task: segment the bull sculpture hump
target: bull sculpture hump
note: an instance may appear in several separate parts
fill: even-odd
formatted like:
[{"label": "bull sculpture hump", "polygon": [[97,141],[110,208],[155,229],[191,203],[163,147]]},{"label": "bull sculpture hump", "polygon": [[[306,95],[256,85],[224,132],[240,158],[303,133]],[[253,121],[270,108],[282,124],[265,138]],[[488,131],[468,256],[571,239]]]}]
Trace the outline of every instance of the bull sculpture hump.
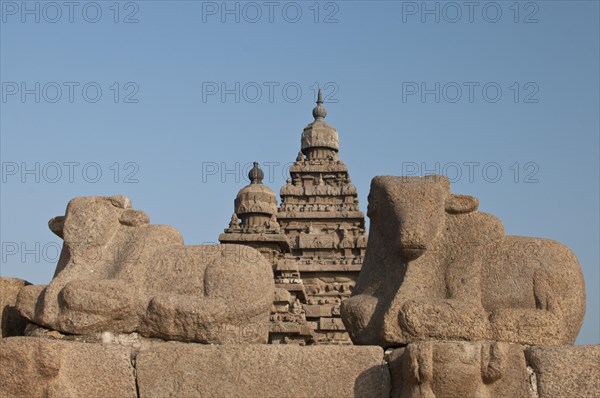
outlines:
[{"label": "bull sculpture hump", "polygon": [[20,291],[16,306],[23,315],[34,323],[65,333],[84,334],[103,332],[129,333],[137,332],[144,336],[175,340],[209,343],[242,342],[268,342],[268,321],[274,290],[274,285],[271,264],[256,250],[247,246],[224,245],[184,246],[182,237],[175,228],[164,225],[151,225],[145,212],[132,209],[129,199],[123,196],[105,197],[78,197],[69,202],[65,216],[53,218],[49,223],[50,229],[65,241],[53,280],[46,286],[28,286]]},{"label": "bull sculpture hump", "polygon": [[576,257],[568,248],[552,240],[505,235],[501,221],[489,214],[478,212],[478,200],[472,196],[451,194],[447,177],[435,175],[424,177],[375,177],[371,184],[368,213],[371,221],[368,246],[363,267],[352,295],[342,306],[342,318],[355,344],[373,344],[387,347],[428,340],[496,340],[532,345],[572,344],[580,329],[585,311],[585,296],[583,276]]}]

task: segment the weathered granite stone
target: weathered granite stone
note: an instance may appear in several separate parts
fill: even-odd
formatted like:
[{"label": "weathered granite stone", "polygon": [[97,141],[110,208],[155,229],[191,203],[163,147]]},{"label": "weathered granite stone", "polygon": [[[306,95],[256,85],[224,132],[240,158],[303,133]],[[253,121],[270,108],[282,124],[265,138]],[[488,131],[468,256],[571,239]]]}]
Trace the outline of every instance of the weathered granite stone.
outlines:
[{"label": "weathered granite stone", "polygon": [[[52,231],[65,240],[54,278],[48,286],[29,286],[21,289],[16,306],[22,314],[35,323],[64,333],[83,334],[107,331],[119,333],[139,332],[142,336],[159,337],[164,339],[212,343],[230,342],[233,335],[235,342],[268,342],[268,321],[274,290],[272,267],[257,250],[246,246],[228,245],[184,246],[182,237],[174,227],[150,224],[145,212],[132,209],[128,198],[121,196],[107,197],[79,197],[70,201],[65,216],[52,219],[49,224]],[[244,331],[230,334],[231,329]]]},{"label": "weathered granite stone", "polygon": [[21,316],[15,306],[20,289],[24,286],[31,284],[25,280],[14,278],[0,278],[0,332],[1,330],[0,338],[14,336],[22,336],[27,323],[27,319]]},{"label": "weathered granite stone", "polygon": [[584,398],[600,397],[600,345],[580,346],[572,347],[568,346],[554,347],[531,347],[526,350],[527,363],[534,369],[537,376],[537,386],[539,398],[569,398],[573,397]]},{"label": "weathered granite stone", "polygon": [[334,346],[260,345],[232,345],[210,346],[170,342],[152,345],[148,348],[142,348],[137,357],[137,374],[140,397],[216,397],[220,398],[235,397],[337,397],[389,397],[390,389],[389,371],[383,360],[383,350],[379,347]]},{"label": "weathered granite stone", "polygon": [[92,344],[60,341],[41,338],[25,337],[13,337],[0,340],[0,397],[47,397],[51,398],[84,397],[137,397],[133,366],[131,360],[131,350],[117,345]]},{"label": "weathered granite stone", "polygon": [[371,219],[369,242],[364,265],[351,298],[342,304],[342,316],[354,342],[358,344],[374,344],[386,347],[423,340],[497,340],[533,345],[572,344],[579,331],[585,311],[585,288],[581,270],[576,257],[567,247],[547,239],[506,236],[500,221],[492,215],[477,211],[478,200],[471,196],[451,194],[449,180],[443,176],[422,177],[374,177],[369,198],[368,214]]},{"label": "weathered granite stone", "polygon": [[508,343],[484,342],[420,342],[410,344],[405,348],[395,349],[388,357],[392,379],[392,398],[472,397],[477,398],[495,397],[518,398],[530,398],[529,380],[522,346]]}]

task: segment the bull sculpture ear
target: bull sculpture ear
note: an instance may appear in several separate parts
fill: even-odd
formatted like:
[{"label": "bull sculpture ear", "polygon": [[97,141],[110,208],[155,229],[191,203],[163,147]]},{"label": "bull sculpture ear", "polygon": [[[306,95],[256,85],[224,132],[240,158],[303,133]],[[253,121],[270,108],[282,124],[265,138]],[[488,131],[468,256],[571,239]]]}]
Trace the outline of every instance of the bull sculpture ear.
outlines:
[{"label": "bull sculpture ear", "polygon": [[63,239],[63,230],[64,226],[65,216],[58,216],[49,220],[48,223],[49,228],[51,231],[62,239]]},{"label": "bull sculpture ear", "polygon": [[116,195],[108,198],[112,205],[119,208],[126,209],[130,209],[131,207],[131,203],[130,199],[126,196],[120,195]]},{"label": "bull sculpture ear", "polygon": [[150,221],[148,215],[143,211],[139,210],[135,210],[129,209],[122,212],[119,218],[119,222],[124,225],[131,226],[138,226],[142,225],[149,224]]},{"label": "bull sculpture ear", "polygon": [[447,198],[445,202],[445,208],[446,212],[453,214],[468,213],[476,211],[479,205],[479,200],[475,197],[467,195],[451,194]]}]

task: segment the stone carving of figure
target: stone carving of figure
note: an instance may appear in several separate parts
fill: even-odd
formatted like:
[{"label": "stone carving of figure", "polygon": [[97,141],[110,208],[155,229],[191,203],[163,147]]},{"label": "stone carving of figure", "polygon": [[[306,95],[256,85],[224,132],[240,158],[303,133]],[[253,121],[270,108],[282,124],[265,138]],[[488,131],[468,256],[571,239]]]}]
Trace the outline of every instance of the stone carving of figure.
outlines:
[{"label": "stone carving of figure", "polygon": [[290,195],[294,194],[294,188],[292,184],[292,182],[290,178],[289,177],[286,181],[286,185],[282,187],[280,191],[280,195]]},{"label": "stone carving of figure", "polygon": [[326,189],[325,191],[327,195],[333,195],[337,194],[337,188],[332,180],[328,180],[326,185]]},{"label": "stone carving of figure", "polygon": [[356,188],[351,182],[350,177],[347,177],[345,183],[345,184],[342,188],[342,194],[350,195],[353,194],[357,194],[357,192]]},{"label": "stone carving of figure", "polygon": [[308,147],[312,146],[312,141],[310,137],[303,134],[301,139],[301,143],[302,147]]},{"label": "stone carving of figure", "polygon": [[254,207],[256,210],[256,212],[268,213],[269,211],[269,205],[265,203],[257,203]]},{"label": "stone carving of figure", "polygon": [[299,299],[297,297],[296,300],[292,304],[291,309],[291,313],[296,314],[301,314],[304,312],[303,307]]},{"label": "stone carving of figure", "polygon": [[322,195],[326,193],[326,188],[324,185],[324,183],[322,177],[319,175],[318,179],[316,181],[316,187],[314,192],[318,195]]},{"label": "stone carving of figure", "polygon": [[304,191],[302,186],[302,182],[301,179],[297,178],[293,181],[294,184],[293,191],[292,191],[294,195],[303,195]]},{"label": "stone carving of figure", "polygon": [[347,230],[343,229],[342,232],[342,239],[339,244],[339,248],[352,248],[354,245],[353,239],[351,238],[347,232]]},{"label": "stone carving of figure", "polygon": [[351,183],[350,178],[348,178],[348,192],[351,194],[357,194],[357,190],[354,184]]},{"label": "stone carving of figure", "polygon": [[280,230],[280,226],[275,215],[272,215],[268,223],[268,228],[277,232],[281,231]]},{"label": "stone carving of figure", "polygon": [[338,143],[335,141],[337,141],[333,136],[329,136],[326,142],[327,146],[334,146]]},{"label": "stone carving of figure", "polygon": [[236,213],[233,213],[229,224],[229,229],[239,228],[240,221]]},{"label": "stone carving of figure", "polygon": [[304,158],[302,151],[299,151],[296,159],[296,162],[301,162],[305,159]]},{"label": "stone carving of figure", "polygon": [[365,234],[360,234],[357,240],[357,246],[360,248],[366,248],[367,246],[367,235]]}]

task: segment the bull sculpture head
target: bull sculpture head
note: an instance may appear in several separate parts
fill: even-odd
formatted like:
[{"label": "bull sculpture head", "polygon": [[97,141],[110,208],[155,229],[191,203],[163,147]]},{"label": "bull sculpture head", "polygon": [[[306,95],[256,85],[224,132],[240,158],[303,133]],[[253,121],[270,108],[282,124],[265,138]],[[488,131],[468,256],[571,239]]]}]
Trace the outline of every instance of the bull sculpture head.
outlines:
[{"label": "bull sculpture head", "polygon": [[371,220],[372,227],[384,236],[397,237],[393,242],[389,242],[399,253],[407,261],[415,260],[425,253],[445,227],[446,214],[468,213],[477,210],[479,202],[477,198],[466,195],[458,195],[450,193],[450,183],[447,177],[439,175],[433,175],[422,177],[403,177],[381,176],[376,177],[372,180],[367,214]]},{"label": "bull sculpture head", "polygon": [[87,246],[101,246],[107,243],[116,231],[119,224],[133,226],[150,223],[148,217],[143,211],[131,209],[131,202],[127,196],[111,196],[109,197],[78,197],[70,201],[66,210],[66,215],[52,218],[48,223],[50,230],[72,246],[82,245]]}]

